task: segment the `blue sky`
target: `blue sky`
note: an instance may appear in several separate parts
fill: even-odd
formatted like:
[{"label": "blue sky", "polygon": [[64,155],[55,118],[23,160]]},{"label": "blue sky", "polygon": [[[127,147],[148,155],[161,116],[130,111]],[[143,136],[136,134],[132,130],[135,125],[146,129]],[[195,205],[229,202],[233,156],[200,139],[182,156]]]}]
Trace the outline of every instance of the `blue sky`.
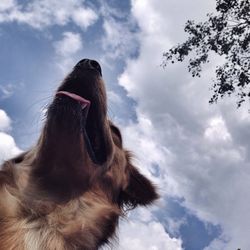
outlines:
[{"label": "blue sky", "polygon": [[107,87],[109,103],[109,116],[121,128],[127,148],[135,152],[136,157],[135,162],[143,173],[153,180],[159,187],[162,197],[158,203],[149,209],[139,209],[129,215],[130,219],[121,223],[118,243],[114,245],[113,249],[195,250],[250,249],[249,236],[250,231],[249,220],[250,198],[246,191],[250,189],[249,148],[249,131],[250,119],[247,106],[237,110],[233,99],[226,99],[212,106],[207,103],[212,94],[209,89],[216,63],[223,62],[222,58],[212,58],[211,63],[203,72],[202,78],[194,79],[188,74],[185,63],[173,65],[164,70],[160,67],[163,52],[175,44],[186,39],[183,29],[186,19],[204,20],[207,12],[214,12],[215,1],[184,0],[133,0],[129,1],[39,0],[26,1],[22,0],[1,0],[0,7],[0,160],[4,160],[32,146],[36,141],[43,122],[43,115],[57,87],[78,60],[85,58],[97,59],[102,65],[104,79]]}]

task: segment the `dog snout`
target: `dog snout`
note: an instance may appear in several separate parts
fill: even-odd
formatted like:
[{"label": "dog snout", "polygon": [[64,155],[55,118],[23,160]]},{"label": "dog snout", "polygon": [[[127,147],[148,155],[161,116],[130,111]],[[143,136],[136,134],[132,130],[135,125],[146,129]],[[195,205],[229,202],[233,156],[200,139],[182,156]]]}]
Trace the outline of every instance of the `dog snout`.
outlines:
[{"label": "dog snout", "polygon": [[80,61],[79,61],[76,66],[76,68],[85,69],[93,69],[98,71],[101,76],[102,74],[102,72],[100,64],[96,61],[94,60],[88,59],[84,59]]}]

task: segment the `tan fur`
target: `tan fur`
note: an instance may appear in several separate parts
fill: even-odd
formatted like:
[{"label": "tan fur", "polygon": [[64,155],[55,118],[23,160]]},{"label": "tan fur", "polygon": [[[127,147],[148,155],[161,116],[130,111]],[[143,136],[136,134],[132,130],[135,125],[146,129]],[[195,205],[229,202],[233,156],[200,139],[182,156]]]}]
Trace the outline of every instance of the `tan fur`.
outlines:
[{"label": "tan fur", "polygon": [[[19,184],[19,187],[11,187],[7,184],[3,184],[0,190],[0,250],[18,249],[22,250],[41,250],[45,249],[52,250],[56,249],[60,250],[67,249],[78,249],[78,240],[81,244],[81,237],[77,240],[70,242],[76,235],[83,236],[85,243],[84,249],[94,249],[96,242],[95,238],[102,235],[100,223],[104,220],[108,220],[110,216],[117,215],[121,215],[121,211],[118,206],[113,205],[107,200],[106,195],[96,187],[91,191],[86,193],[81,197],[70,201],[65,204],[55,204],[50,201],[32,201],[31,199],[27,205],[27,198],[24,194],[26,178],[22,178],[25,173],[25,166],[22,175],[22,171],[23,166],[18,165],[18,169],[19,175],[13,184]],[[29,219],[25,218],[26,214],[29,214]],[[14,173],[16,174],[15,168]]]},{"label": "tan fur", "polygon": [[[97,240],[95,237],[101,236],[102,222],[107,220],[114,215],[120,216],[122,213],[121,209],[115,204],[111,204],[107,197],[107,194],[103,193],[98,184],[99,173],[97,172],[94,178],[93,190],[87,192],[81,197],[70,201],[65,204],[55,204],[51,201],[41,200],[32,200],[32,197],[27,197],[25,193],[25,189],[27,185],[28,173],[26,162],[29,162],[29,154],[27,160],[20,164],[14,165],[10,162],[5,163],[2,173],[11,173],[11,186],[3,182],[0,191],[0,250],[18,249],[22,250],[42,250],[47,249],[49,250],[78,249],[78,245],[83,245],[81,241],[83,235],[85,247],[82,249],[94,249]],[[126,183],[124,170],[121,166],[125,166],[125,158],[117,147],[117,153],[114,166],[107,171],[106,175],[114,180],[115,185],[120,185],[124,180]],[[71,241],[76,235],[79,235],[79,239]],[[28,219],[25,218],[28,213]]]}]

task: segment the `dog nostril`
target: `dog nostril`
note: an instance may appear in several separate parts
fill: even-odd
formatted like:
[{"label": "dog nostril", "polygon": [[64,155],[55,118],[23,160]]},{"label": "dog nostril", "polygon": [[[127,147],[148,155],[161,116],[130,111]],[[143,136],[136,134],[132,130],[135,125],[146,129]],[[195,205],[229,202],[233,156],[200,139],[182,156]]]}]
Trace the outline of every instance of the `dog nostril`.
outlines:
[{"label": "dog nostril", "polygon": [[100,64],[96,61],[94,60],[90,60],[90,62],[89,62],[91,66],[92,67],[97,70],[98,70],[98,72],[102,75]]},{"label": "dog nostril", "polygon": [[98,62],[94,60],[90,60],[90,65],[95,68],[98,69],[100,68],[100,66]]},{"label": "dog nostril", "polygon": [[89,61],[91,60],[87,59],[82,59],[84,60],[79,61],[76,66],[76,67],[80,67],[85,68],[89,67]]},{"label": "dog nostril", "polygon": [[82,59],[84,60],[79,61],[75,67],[77,68],[88,69],[93,69],[97,70],[100,74],[101,75],[102,75],[102,71],[100,66],[98,62],[94,60],[86,59]]}]

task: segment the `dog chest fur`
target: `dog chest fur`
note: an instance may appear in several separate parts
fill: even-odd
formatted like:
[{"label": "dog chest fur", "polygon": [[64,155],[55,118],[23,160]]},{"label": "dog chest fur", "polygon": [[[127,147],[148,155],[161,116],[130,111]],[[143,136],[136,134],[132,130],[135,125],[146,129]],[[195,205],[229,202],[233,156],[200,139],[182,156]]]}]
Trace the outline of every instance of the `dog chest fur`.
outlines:
[{"label": "dog chest fur", "polygon": [[[84,197],[71,201],[66,204],[58,205],[48,202],[42,202],[36,201],[29,207],[8,191],[8,187],[1,188],[1,194],[0,204],[3,204],[2,200],[5,200],[6,207],[0,208],[6,210],[0,212],[5,214],[9,207],[8,217],[0,218],[1,222],[0,233],[0,245],[2,250],[18,249],[23,250],[41,250],[46,249],[50,250],[77,249],[94,249],[98,241],[107,236],[102,234],[106,229],[106,225],[114,223],[114,217],[117,218],[120,214],[118,207],[107,202],[98,195],[98,191],[95,193],[86,193]],[[26,212],[30,214],[30,217],[25,217]],[[23,210],[23,214],[19,213]],[[110,225],[114,227],[117,225]]]}]

